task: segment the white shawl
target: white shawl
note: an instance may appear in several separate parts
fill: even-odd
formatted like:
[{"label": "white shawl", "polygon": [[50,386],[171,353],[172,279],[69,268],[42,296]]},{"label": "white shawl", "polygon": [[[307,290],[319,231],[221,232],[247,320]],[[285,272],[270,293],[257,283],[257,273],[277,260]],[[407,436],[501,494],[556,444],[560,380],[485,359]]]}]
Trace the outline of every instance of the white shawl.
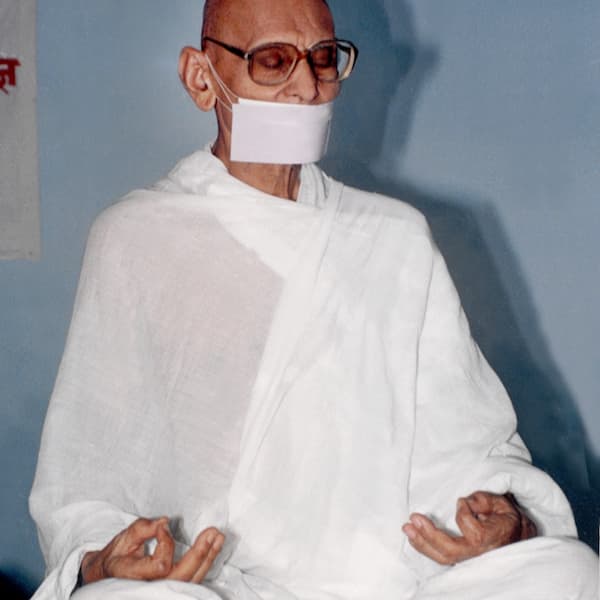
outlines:
[{"label": "white shawl", "polygon": [[133,192],[98,218],[91,232],[67,345],[47,417],[31,504],[50,574],[35,599],[66,599],[74,586],[81,557],[87,550],[100,548],[138,516],[177,517],[176,535],[186,544],[208,524],[224,528],[230,542],[206,587],[196,586],[195,597],[323,598],[410,598],[421,580],[442,568],[412,551],[400,528],[413,510],[430,514],[441,525],[453,530],[456,498],[480,489],[501,493],[511,490],[547,535],[575,535],[574,523],[567,501],[552,480],[529,464],[529,456],[517,434],[514,413],[503,387],[472,340],[455,290],[422,216],[402,202],[340,186],[314,166],[304,167],[298,203],[267,196],[231,177],[218,160],[204,150],[189,157],[153,189]]}]

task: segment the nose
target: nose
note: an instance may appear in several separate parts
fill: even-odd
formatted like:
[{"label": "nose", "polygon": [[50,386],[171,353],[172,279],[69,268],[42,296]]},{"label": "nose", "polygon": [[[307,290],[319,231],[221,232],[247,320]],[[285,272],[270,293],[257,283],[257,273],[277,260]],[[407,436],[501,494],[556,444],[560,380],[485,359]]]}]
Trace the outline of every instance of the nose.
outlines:
[{"label": "nose", "polygon": [[305,55],[298,60],[286,87],[286,95],[290,97],[292,102],[305,103],[312,103],[319,95],[319,84]]}]

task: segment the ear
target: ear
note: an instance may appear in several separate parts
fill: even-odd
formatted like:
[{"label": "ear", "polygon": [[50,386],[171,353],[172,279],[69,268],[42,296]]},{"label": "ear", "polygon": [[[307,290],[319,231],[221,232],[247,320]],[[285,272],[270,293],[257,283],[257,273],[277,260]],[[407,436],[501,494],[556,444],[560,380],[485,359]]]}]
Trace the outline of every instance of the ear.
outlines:
[{"label": "ear", "polygon": [[206,57],[203,51],[202,51],[189,46],[182,49],[180,55],[178,68],[181,81],[185,88],[196,105],[203,111],[208,112],[214,108],[216,101],[216,97],[212,83],[212,78]]}]

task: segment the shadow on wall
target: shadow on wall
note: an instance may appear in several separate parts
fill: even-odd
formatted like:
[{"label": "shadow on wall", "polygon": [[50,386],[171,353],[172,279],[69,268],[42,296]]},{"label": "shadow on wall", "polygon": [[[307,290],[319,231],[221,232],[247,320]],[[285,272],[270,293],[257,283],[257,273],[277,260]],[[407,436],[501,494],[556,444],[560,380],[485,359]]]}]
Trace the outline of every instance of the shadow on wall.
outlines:
[{"label": "shadow on wall", "polygon": [[[484,198],[456,198],[441,192],[419,189],[386,167],[391,162],[381,155],[384,144],[395,160],[405,151],[420,91],[442,60],[437,50],[418,40],[410,7],[404,0],[393,0],[393,14],[388,15],[380,0],[367,3],[330,0],[336,20],[337,36],[350,38],[359,46],[360,54],[355,74],[347,81],[335,118],[329,156],[322,162],[326,172],[348,184],[405,200],[424,212],[458,289],[475,338],[511,396],[519,421],[519,431],[530,449],[535,464],[552,475],[569,497],[577,521],[580,537],[597,551],[600,490],[600,458],[594,455],[586,439],[576,404],[549,351],[524,277],[492,204]],[[392,109],[394,129],[386,129]],[[497,266],[501,260],[503,278]]]}]

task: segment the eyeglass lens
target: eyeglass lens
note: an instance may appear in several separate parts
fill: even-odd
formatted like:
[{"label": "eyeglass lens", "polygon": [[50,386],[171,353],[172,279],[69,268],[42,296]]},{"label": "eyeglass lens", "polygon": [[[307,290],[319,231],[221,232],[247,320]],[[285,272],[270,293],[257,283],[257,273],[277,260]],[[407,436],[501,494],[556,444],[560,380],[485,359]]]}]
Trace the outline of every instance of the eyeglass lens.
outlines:
[{"label": "eyeglass lens", "polygon": [[[249,67],[250,76],[257,83],[265,85],[274,85],[283,82],[288,78],[295,66],[300,56],[296,46],[281,43],[259,48],[252,52]],[[353,48],[334,41],[317,44],[308,53],[307,59],[317,79],[324,82],[335,82],[346,77],[353,58]]]}]

